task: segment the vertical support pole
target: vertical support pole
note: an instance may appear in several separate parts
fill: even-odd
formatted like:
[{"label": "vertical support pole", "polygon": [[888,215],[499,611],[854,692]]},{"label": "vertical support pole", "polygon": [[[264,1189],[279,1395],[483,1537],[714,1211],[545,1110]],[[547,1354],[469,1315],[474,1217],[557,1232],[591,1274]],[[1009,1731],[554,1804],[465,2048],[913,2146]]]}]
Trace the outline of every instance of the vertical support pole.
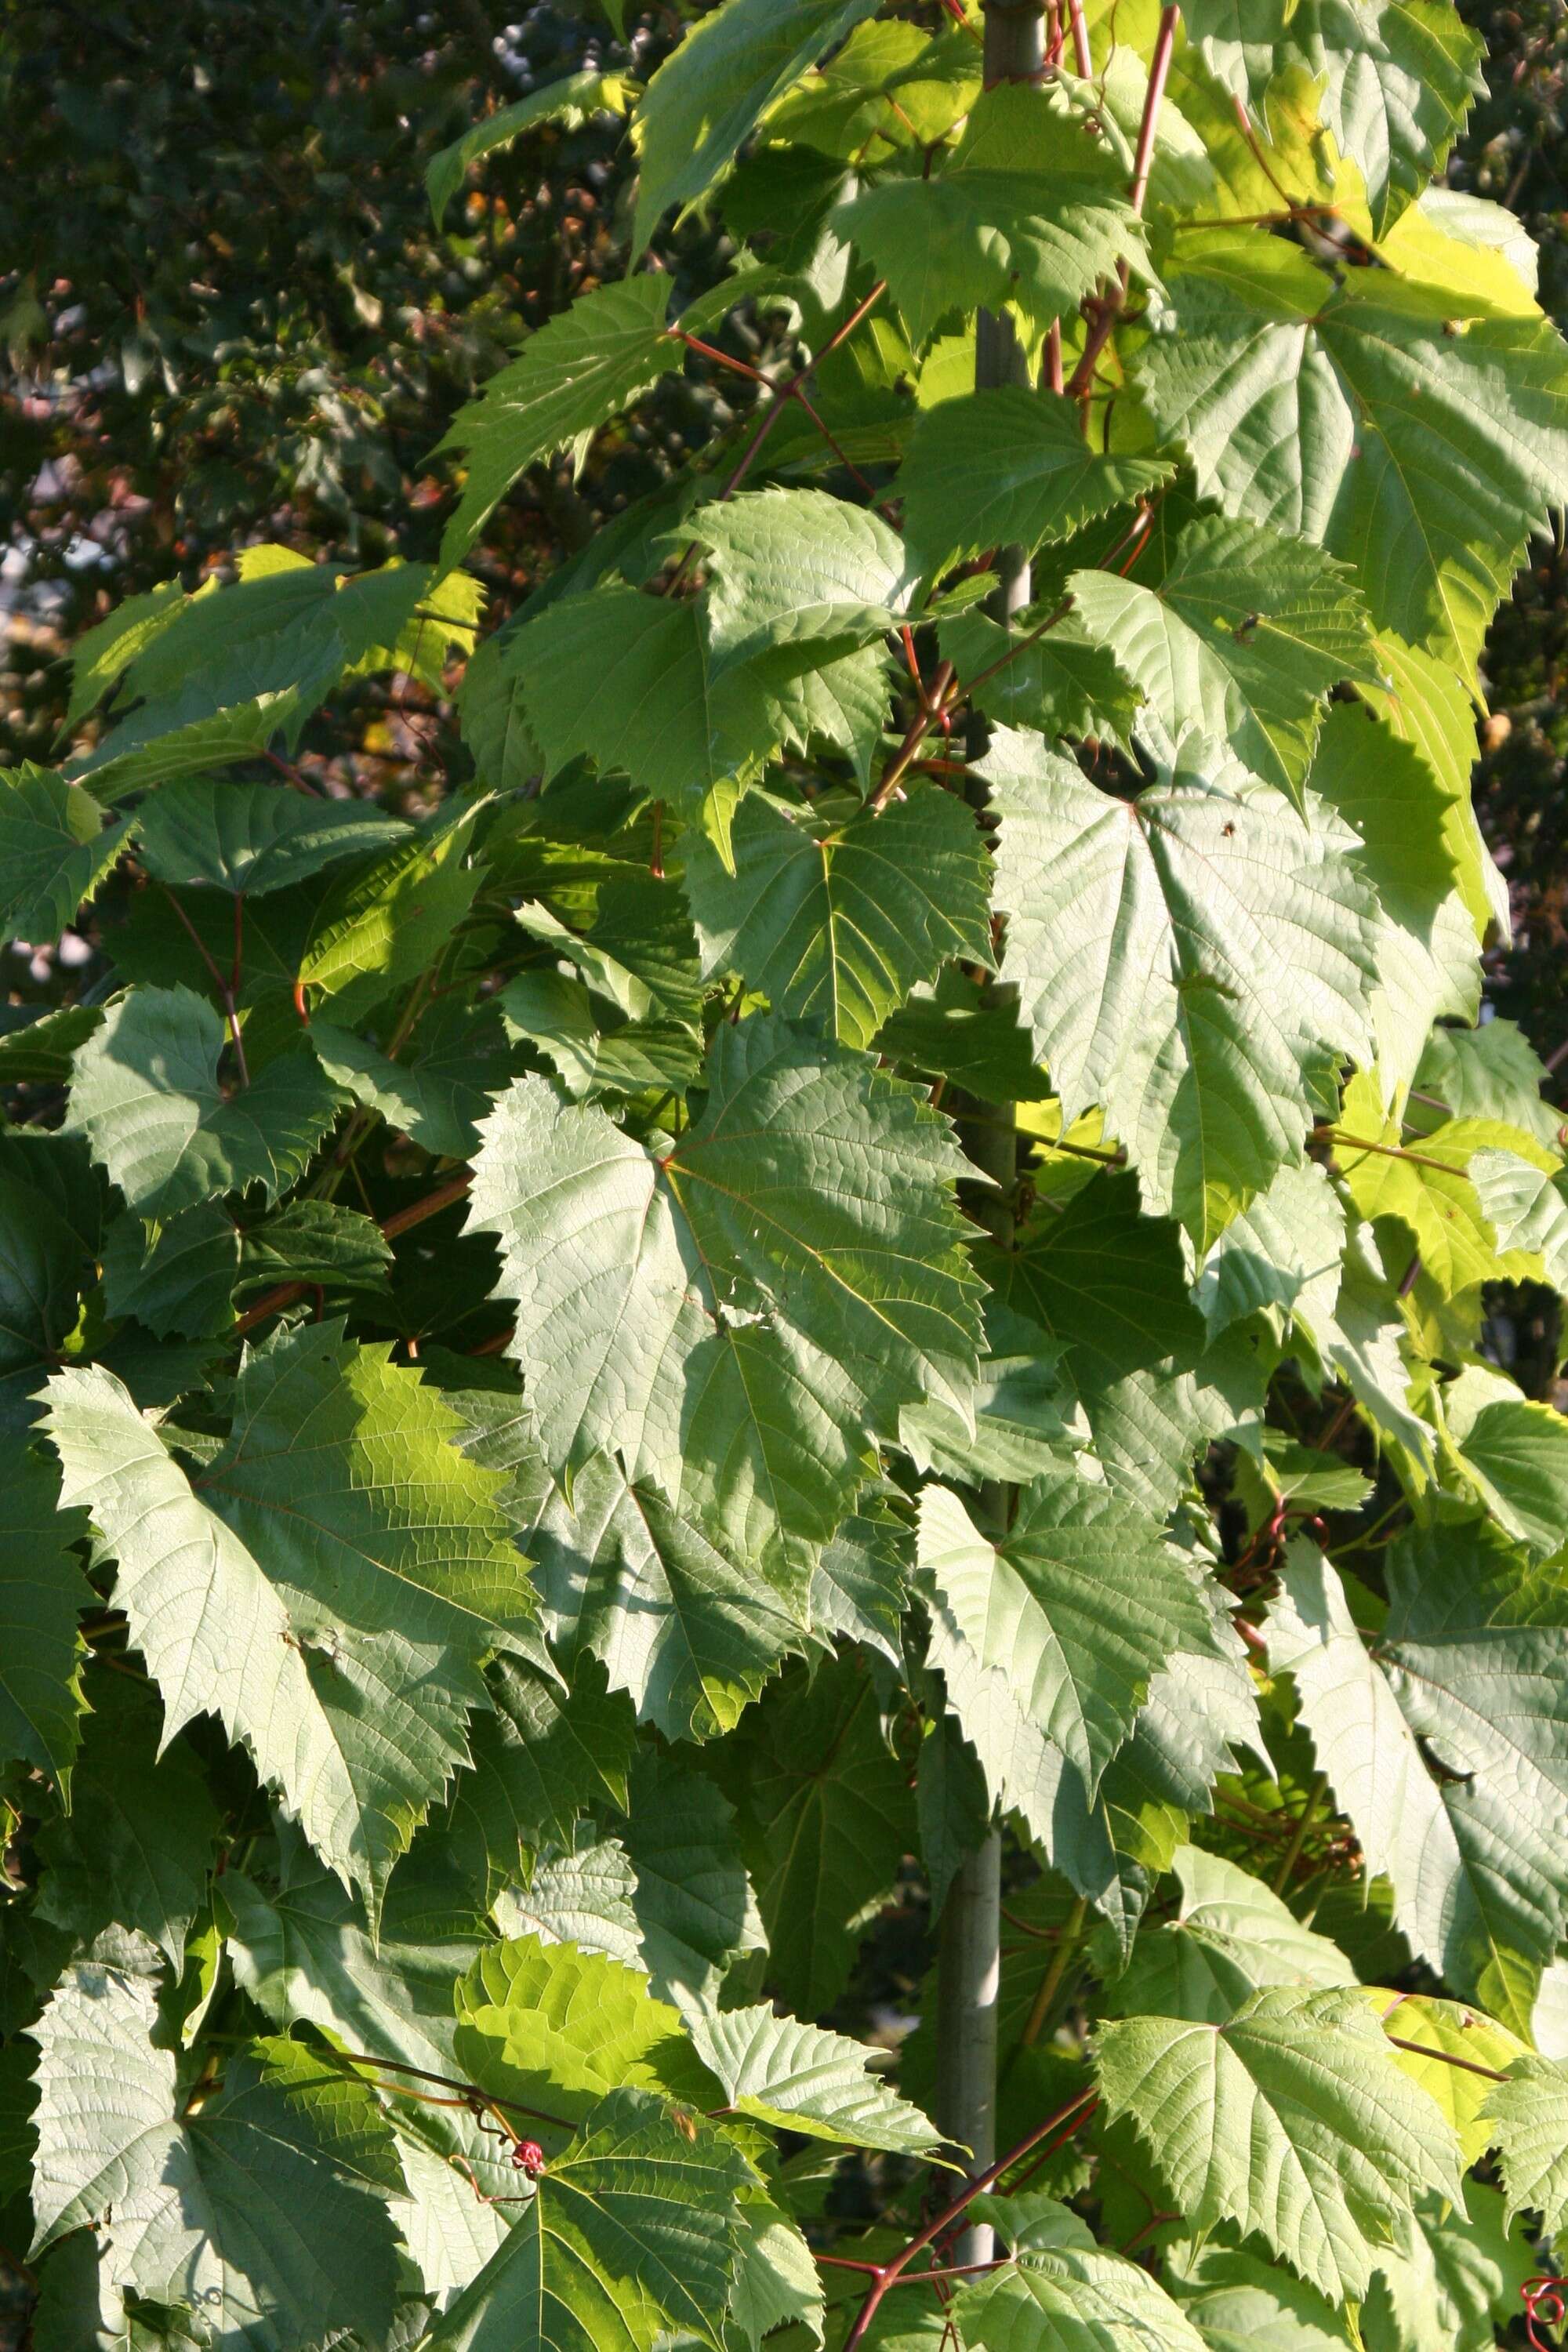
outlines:
[{"label": "vertical support pole", "polygon": [[[1000,1941],[1001,1832],[994,1829],[957,1872],[948,1894],[939,1927],[936,2120],[947,2141],[970,2152],[962,2160],[973,2179],[994,2161]],[[984,84],[1035,79],[1045,61],[1045,0],[986,0],[984,58]],[[999,1237],[1011,1235],[1016,1180],[1016,1138],[1013,1126],[990,1113],[983,1119],[958,1122],[968,1156],[1001,1187],[993,1213]],[[977,319],[976,389],[1031,382],[1029,361],[1008,317],[982,310]],[[995,559],[999,583],[990,606],[994,618],[1008,625],[1030,600],[1030,566],[1021,547],[1000,549]],[[960,2263],[989,2261],[994,2255],[994,2232],[988,2224],[974,2222],[957,2235],[949,2260]],[[982,1490],[980,1516],[986,1531],[1000,1538],[1011,1514],[1012,1490],[991,1484]]]}]

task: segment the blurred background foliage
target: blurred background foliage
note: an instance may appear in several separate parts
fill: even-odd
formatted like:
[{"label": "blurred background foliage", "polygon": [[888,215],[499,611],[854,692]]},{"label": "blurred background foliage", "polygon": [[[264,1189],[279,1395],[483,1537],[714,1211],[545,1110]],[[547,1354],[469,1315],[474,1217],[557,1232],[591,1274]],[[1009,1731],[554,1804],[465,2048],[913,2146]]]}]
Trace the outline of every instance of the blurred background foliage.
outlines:
[{"label": "blurred background foliage", "polygon": [[[471,171],[441,233],[432,224],[424,175],[430,156],[489,112],[572,71],[596,66],[646,79],[704,0],[640,9],[595,0],[451,0],[427,10],[384,0],[14,0],[0,23],[0,93],[10,149],[0,208],[0,761],[51,757],[66,707],[70,643],[123,597],[177,576],[190,588],[245,543],[267,539],[355,565],[433,553],[451,486],[429,457],[453,412],[528,331],[604,276],[620,273],[633,163],[615,117],[536,128]],[[1568,1081],[1568,554],[1540,543],[1489,646],[1478,803],[1513,895],[1514,940],[1490,958],[1491,1008],[1518,1020]],[[1568,326],[1568,0],[1459,1],[1489,46],[1488,89],[1451,165],[1455,182],[1514,207],[1541,246],[1542,299]],[[731,418],[721,388],[698,372],[668,377],[635,424],[601,437],[584,479],[537,471],[490,526],[480,566],[492,622],[514,608],[563,552]],[[429,690],[395,677],[315,723],[302,756],[330,786],[417,805],[440,766],[446,715]],[[22,955],[0,979],[14,1005],[49,1003],[91,947],[67,935],[58,962]],[[690,293],[722,272],[723,248],[690,226],[654,253]]]}]

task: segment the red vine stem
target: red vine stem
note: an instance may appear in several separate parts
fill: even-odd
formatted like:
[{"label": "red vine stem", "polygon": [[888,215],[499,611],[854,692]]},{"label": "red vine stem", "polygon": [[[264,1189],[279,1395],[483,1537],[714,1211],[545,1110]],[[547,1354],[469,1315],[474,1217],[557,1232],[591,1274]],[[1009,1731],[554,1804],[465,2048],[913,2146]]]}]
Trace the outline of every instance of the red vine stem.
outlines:
[{"label": "red vine stem", "polygon": [[[1159,116],[1171,65],[1179,9],[1168,5],[1162,12],[1135,152],[1130,199],[1135,215],[1142,213],[1152,162]],[[1070,397],[1086,399],[1092,386],[1096,365],[1125,306],[1130,280],[1126,261],[1120,266],[1116,289],[1101,300],[1080,358],[1066,390]]]},{"label": "red vine stem", "polygon": [[[389,1242],[442,1211],[468,1193],[473,1179],[465,1171],[382,1222],[379,1230]],[[312,1286],[305,1281],[293,1281],[280,1285],[262,1296],[250,1308],[236,1319],[230,1337],[243,1336],[271,1316],[304,1295]]]},{"label": "red vine stem", "polygon": [[[1013,2165],[1056,2133],[1064,2140],[1079,2130],[1099,2104],[1098,2094],[1086,2089],[1047,2118],[964,2188],[935,2219],[921,2229],[891,2260],[877,2271],[844,2346],[844,2352],[854,2352],[866,2336],[885,2294],[899,2282],[910,2262],[942,2234],[963,2215],[976,2196],[990,2189]],[[954,2273],[921,2273],[907,2282],[911,2284],[922,2283],[925,2277]],[[973,2266],[959,2266],[967,2273]]]},{"label": "red vine stem", "polygon": [[1089,79],[1092,74],[1092,62],[1082,0],[1068,0],[1068,8],[1077,71],[1080,79]]}]

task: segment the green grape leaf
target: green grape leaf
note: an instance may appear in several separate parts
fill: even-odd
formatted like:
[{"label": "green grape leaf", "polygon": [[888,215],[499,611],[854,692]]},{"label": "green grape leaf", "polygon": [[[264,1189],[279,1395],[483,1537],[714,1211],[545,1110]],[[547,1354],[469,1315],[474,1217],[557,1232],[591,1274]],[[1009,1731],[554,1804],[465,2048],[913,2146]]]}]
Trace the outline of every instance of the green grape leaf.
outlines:
[{"label": "green grape leaf", "polygon": [[1523,2231],[1509,2225],[1502,2198],[1494,2188],[1467,2179],[1463,2208],[1451,2210],[1433,2196],[1422,2200],[1413,2220],[1398,2225],[1395,2251],[1381,2256],[1380,2274],[1362,2317],[1366,2352],[1490,2352],[1508,2323],[1521,2313],[1521,2293],[1538,2263]]},{"label": "green grape leaf", "polygon": [[639,1927],[633,1904],[637,1880],[623,1846],[617,1839],[596,1840],[592,1823],[583,1822],[568,1848],[536,1864],[526,1887],[512,1885],[502,1890],[492,1906],[492,1914],[507,1938],[537,1936],[545,1944],[573,1943],[584,1954],[602,1955],[637,1969],[643,1969]]},{"label": "green grape leaf", "polygon": [[651,79],[633,121],[640,167],[632,259],[639,257],[670,205],[693,206],[726,175],[741,146],[770,108],[856,25],[874,13],[879,0],[731,0],[692,28]]},{"label": "green grape leaf", "polygon": [[926,1486],[921,1497],[918,1561],[934,1599],[1013,1708],[1062,1750],[1094,1793],[1108,1761],[1126,1738],[1152,1677],[1179,1649],[1200,1654],[1213,1643],[1211,1622],[1193,1574],[1149,1517],[1112,1497],[1105,1487],[1060,1472],[1028,1487],[1000,1546],[980,1533],[959,1497],[942,1486]]},{"label": "green grape leaf", "polygon": [[939,641],[943,657],[952,661],[967,698],[986,717],[1011,728],[1031,728],[1047,736],[1103,740],[1119,746],[1127,742],[1143,699],[1107,646],[1091,639],[1078,614],[1069,610],[1042,635],[1032,635],[1059,606],[1024,614],[1010,631],[978,609],[964,611],[939,621]]},{"label": "green grape leaf", "polygon": [[476,1716],[470,1733],[473,1769],[460,1775],[452,1792],[447,1829],[488,1895],[525,1874],[532,1857],[546,1845],[570,1846],[578,1818],[597,1803],[625,1812],[627,1801],[626,1774],[633,1750],[633,1719],[624,1699],[605,1692],[593,1669],[576,1675],[570,1691],[563,1691],[537,1670],[516,1658],[501,1658],[489,1668],[487,1679],[493,1713]]},{"label": "green grape leaf", "polygon": [[58,1507],[58,1484],[48,1464],[18,1438],[5,1440],[4,1525],[0,1529],[0,1758],[22,1761],[52,1778],[68,1793],[72,1764],[79,1745],[83,1700],[79,1673],[85,1650],[78,1631],[79,1614],[92,1602],[92,1591],[69,1547],[85,1528],[83,1519]]},{"label": "green grape leaf", "polygon": [[682,1761],[645,1748],[635,1759],[628,1780],[629,1817],[623,1836],[636,1874],[632,1903],[640,1932],[641,1952],[654,1993],[692,2015],[711,2010],[727,1969],[743,1953],[765,1949],[765,1937],[742,1854],[734,1811],[714,1782]]},{"label": "green grape leaf", "polygon": [[87,791],[47,770],[27,763],[0,772],[0,933],[35,947],[55,943],[75,919],[79,908],[93,898],[128,843],[134,819],[122,817],[105,825],[101,808]]},{"label": "green grape leaf", "polygon": [[1538,1260],[1546,1281],[1560,1292],[1568,1288],[1568,1198],[1559,1180],[1514,1150],[1483,1146],[1471,1153],[1466,1171],[1485,1221],[1493,1228],[1499,1256],[1516,1254]]},{"label": "green grape leaf", "polygon": [[1368,0],[1309,0],[1308,5],[1281,5],[1281,0],[1195,0],[1184,13],[1187,32],[1219,80],[1250,108],[1259,107],[1274,77],[1297,68],[1320,84],[1321,118],[1342,153],[1361,167],[1378,228],[1385,227],[1441,168],[1474,98],[1481,94],[1482,37],[1439,0],[1394,0],[1394,5],[1368,5]]},{"label": "green grape leaf", "polygon": [[1357,2352],[1344,2315],[1316,2291],[1256,2252],[1208,2243],[1196,2250],[1184,2242],[1167,2260],[1164,2273],[1166,2286],[1211,2352]]},{"label": "green grape leaf", "polygon": [[1156,590],[1104,571],[1074,572],[1068,581],[1075,609],[1090,638],[1108,647],[1173,735],[1189,725],[1227,745],[1250,772],[1289,793],[1297,803],[1315,749],[1326,692],[1348,677],[1375,682],[1368,623],[1352,577],[1346,568],[1279,530],[1214,517],[1193,521],[1181,532],[1171,564]]},{"label": "green grape leaf", "polygon": [[921,412],[898,478],[909,547],[924,573],[935,574],[1007,542],[1031,552],[1044,541],[1068,539],[1084,525],[1163,486],[1173,470],[1164,461],[1095,454],[1085,441],[1075,407],[1057,394],[1009,385],[940,403]]},{"label": "green grape leaf", "polygon": [[445,1916],[431,1919],[400,1902],[413,1863],[392,1884],[378,1940],[373,1943],[354,1898],[313,1856],[300,1833],[286,1822],[279,1826],[276,1870],[268,1883],[237,1869],[226,1870],[216,1893],[227,1948],[237,1981],[268,2018],[280,2029],[306,2020],[353,2050],[438,2072],[452,2072],[455,2061],[455,1986],[479,1956],[478,1923]]},{"label": "green grape leaf", "polygon": [[[788,1652],[804,1646],[810,1597],[810,1556],[759,1516],[710,1507],[683,1490],[672,1501],[650,1479],[628,1480],[619,1465],[602,1454],[584,1464],[573,1478],[571,1505],[552,1495],[528,1538],[549,1633],[558,1654],[574,1665],[586,1654],[603,1660],[614,1689],[629,1691],[640,1719],[654,1722],[669,1738],[709,1738],[730,1729]],[[742,1400],[742,1431],[755,1428]]]},{"label": "green grape leaf", "polygon": [[914,347],[923,347],[950,311],[1012,308],[1032,337],[1040,337],[1124,263],[1142,262],[1142,228],[1128,201],[1117,160],[1047,87],[1004,83],[985,92],[972,109],[963,138],[931,177],[894,175],[848,198],[833,215],[834,224],[885,277]]},{"label": "green grape leaf", "polygon": [[817,490],[773,488],[701,507],[690,518],[690,533],[710,551],[705,621],[710,672],[714,678],[741,665],[776,654],[808,665],[824,652],[847,653],[899,625],[908,614],[915,589],[914,574],[900,538],[876,512],[857,509]]},{"label": "green grape leaf", "polygon": [[1400,2073],[1373,2020],[1351,1993],[1274,1988],[1257,1992],[1222,2026],[1144,2016],[1106,2023],[1100,2035],[1096,2069],[1108,2113],[1131,2117],[1188,2226],[1201,2230],[1226,2221],[1258,2234],[1300,2275],[1335,2303],[1363,2299],[1381,2246],[1425,2189],[1460,2201],[1458,2154],[1451,2128],[1430,2100]]},{"label": "green grape leaf", "polygon": [[140,987],[121,999],[74,1058],[68,1131],[81,1135],[131,1208],[148,1217],[165,1217],[204,1203],[213,1194],[258,1186],[274,1201],[302,1174],[342,1104],[342,1097],[307,1045],[279,1055],[249,1085],[229,1093],[220,1082],[219,1066],[228,1036],[216,1008],[186,988]]},{"label": "green grape leaf", "polygon": [[[515,1083],[489,1121],[474,1170],[473,1223],[500,1237],[503,1294],[520,1304],[514,1341],[548,1457],[564,1472],[613,1446],[636,1483],[650,1476],[670,1496],[699,1475],[729,1516],[763,1496],[784,1534],[826,1539],[862,1476],[861,1432],[890,1427],[900,1403],[973,1378],[979,1324],[950,1188],[963,1164],[937,1115],[855,1056],[772,1018],[721,1026],[709,1058],[703,1116],[664,1153],[650,1153],[592,1107],[564,1108],[541,1080]],[[758,1136],[767,1137],[765,1189],[759,1188]],[[584,1281],[584,1235],[602,1270]]]},{"label": "green grape leaf", "polygon": [[480,803],[458,797],[411,838],[399,843],[368,866],[332,885],[320,907],[300,955],[296,976],[300,989],[322,992],[331,1020],[342,1026],[358,1023],[395,988],[437,962],[468,909],[482,877],[468,855]]},{"label": "green grape leaf", "polygon": [[481,397],[459,411],[439,447],[467,454],[467,470],[461,499],[445,530],[440,559],[444,571],[460,564],[500,499],[529,467],[577,442],[635,403],[664,374],[682,365],[684,348],[665,331],[669,285],[652,272],[594,289],[534,331],[515,361],[488,381]]},{"label": "green grape leaf", "polygon": [[113,1317],[133,1316],[157,1336],[211,1337],[225,1332],[233,1319],[232,1296],[241,1265],[242,1241],[234,1222],[216,1202],[199,1202],[166,1218],[143,1219],[130,1210],[114,1221],[106,1233],[101,1264],[105,1303]]},{"label": "green grape leaf", "polygon": [[710,2126],[689,2117],[682,2132],[665,2103],[645,2091],[618,2089],[588,2115],[583,2135],[549,2165],[512,2229],[485,2267],[434,2326],[425,2341],[428,2352],[582,2351],[612,2342],[644,2352],[675,2331],[716,2347],[739,2236],[740,2198],[752,2179],[743,2156]]},{"label": "green grape leaf", "polygon": [[771,2201],[753,2193],[744,2200],[740,2211],[741,2234],[728,2317],[757,2352],[764,2336],[792,2321],[803,2324],[818,2347],[824,2343],[825,2285],[801,2230]]},{"label": "green grape leaf", "polygon": [[865,1047],[918,982],[931,981],[948,958],[990,964],[989,859],[972,815],[952,794],[924,785],[879,814],[864,814],[820,831],[784,814],[759,794],[743,801],[732,823],[731,872],[710,843],[695,838],[687,850],[687,887],[708,971],[736,971],[790,1018],[816,1018],[844,1045]]},{"label": "green grape leaf", "polygon": [[1026,2239],[1017,2265],[962,2287],[952,2305],[952,2324],[965,2352],[1075,2352],[1093,2345],[1098,2352],[1142,2352],[1142,2347],[1157,2343],[1168,2352],[1200,2352],[1204,2340],[1162,2285],[1138,2263],[1064,2231],[1057,2242]]},{"label": "green grape leaf", "polygon": [[246,1291],[297,1281],[318,1283],[325,1288],[375,1290],[384,1287],[393,1252],[379,1229],[367,1216],[333,1202],[300,1197],[289,1202],[245,1232],[241,1244],[239,1286]]},{"label": "green grape leaf", "polygon": [[1562,1838],[1568,1822],[1559,1675],[1568,1640],[1568,1620],[1550,1571],[1522,1577],[1503,1538],[1474,1527],[1401,1547],[1390,1568],[1391,1615],[1373,1649],[1364,1644],[1336,1571],[1312,1544],[1293,1544],[1268,1620],[1270,1665],[1293,1678],[1300,1711],[1338,1803],[1355,1825],[1372,1874],[1387,1875],[1394,1889],[1394,1920],[1415,1949],[1463,1992],[1477,1990],[1509,1952],[1548,1960],[1563,1933],[1568,1898]]},{"label": "green grape leaf", "polygon": [[1527,2050],[1512,2060],[1507,2081],[1492,2089],[1481,2114],[1489,2126],[1506,2192],[1509,2219],[1524,2210],[1538,2214],[1548,2237],[1557,2235],[1568,2221],[1568,2142],[1563,2128],[1565,2095],[1568,2092],[1568,2066]]},{"label": "green grape leaf", "polygon": [[784,730],[777,703],[751,675],[742,671],[721,684],[711,674],[700,609],[692,603],[656,598],[625,587],[610,587],[553,604],[521,631],[505,656],[543,758],[546,780],[584,751],[603,772],[625,771],[640,792],[693,814],[714,785],[751,778],[779,746]]},{"label": "green grape leaf", "polygon": [[295,885],[342,860],[371,856],[408,838],[408,824],[365,802],[314,802],[277,784],[250,784],[198,776],[174,781],[147,801],[136,817],[138,858],[153,879],[176,887],[202,883],[247,898]]},{"label": "green grape leaf", "polygon": [[319,2123],[241,2054],[228,2059],[222,2087],[191,2113],[183,2107],[174,2057],[150,2039],[157,2014],[152,1981],[88,1960],[69,1966],[33,2034],[39,2046],[38,2155],[33,2179],[38,2251],[79,2229],[114,2221],[109,2263],[113,2284],[156,2301],[208,2309],[228,2339],[267,2352],[291,2352],[334,2331],[362,2331],[374,2339],[391,2324],[395,2288],[395,2238],[381,2198],[335,2178]]},{"label": "green grape leaf", "polygon": [[699,2054],[722,2084],[732,2109],[773,2127],[841,2145],[879,2148],[911,2156],[929,2155],[939,2144],[938,2135],[923,2116],[878,2078],[868,2063],[872,2053],[843,2035],[776,2014],[766,2004],[695,2017],[691,2037]]},{"label": "green grape leaf", "polygon": [[1158,430],[1186,449],[1201,489],[1247,518],[1301,534],[1355,568],[1373,620],[1415,644],[1436,645],[1467,668],[1531,530],[1541,527],[1568,470],[1568,355],[1553,330],[1540,319],[1454,315],[1456,297],[1403,289],[1391,278],[1335,289],[1300,252],[1268,253],[1247,229],[1219,228],[1184,238],[1172,268],[1173,332],[1152,339],[1139,357],[1135,380]]},{"label": "green grape leaf", "polygon": [[122,1676],[99,1669],[91,1675],[91,1706],[71,1777],[72,1811],[44,1824],[35,1842],[44,1870],[37,1900],[38,1916],[68,1930],[84,1946],[113,1923],[144,1935],[164,1952],[177,1978],[184,1969],[186,1935],[204,1903],[221,1822],[190,1745],[177,1740],[160,1753],[161,1711],[152,1695]]},{"label": "green grape leaf", "polygon": [[847,1660],[809,1678],[797,1669],[781,1680],[748,1723],[739,1750],[746,1773],[739,1787],[752,1874],[771,1953],[768,1975],[794,2011],[815,2017],[836,2001],[848,1979],[862,1926],[879,1907],[896,1879],[900,1858],[914,1843],[915,1823],[907,1774],[887,1745],[875,1684]]},{"label": "green grape leaf", "polygon": [[1254,1991],[1264,1986],[1290,1985],[1326,1989],[1354,1983],[1352,1965],[1331,1940],[1300,1925],[1280,1897],[1256,1877],[1222,1857],[1189,1845],[1177,1851],[1172,1864],[1181,1893],[1174,1916],[1140,1930],[1128,1968],[1108,1990],[1110,2012],[1121,2015],[1160,2014],[1217,2025],[1225,2023]]},{"label": "green grape leaf", "polygon": [[114,1592],[163,1697],[169,1732],[206,1711],[250,1749],[261,1778],[279,1790],[325,1861],[378,1906],[392,1865],[467,1752],[468,1711],[488,1702],[479,1659],[528,1627],[535,1602],[494,1495],[500,1482],[456,1451],[454,1416],[416,1374],[391,1367],[384,1349],[345,1349],[334,1326],[288,1333],[249,1358],[237,1383],[234,1433],[195,1487],[118,1381],[101,1368],[61,1372],[51,1385],[47,1431],[64,1467],[63,1500],[82,1503],[118,1568]]},{"label": "green grape leaf", "polygon": [[1326,1051],[1367,1055],[1374,901],[1346,852],[1281,804],[1176,780],[1125,803],[1103,794],[1037,738],[999,729],[983,766],[1001,823],[994,900],[1009,918],[1003,962],[1061,1096],[1065,1120],[1098,1100],[1109,1130],[1125,1139],[1150,1204],[1178,1215],[1202,1253],[1284,1166],[1300,1166],[1316,1106],[1311,1082]]}]

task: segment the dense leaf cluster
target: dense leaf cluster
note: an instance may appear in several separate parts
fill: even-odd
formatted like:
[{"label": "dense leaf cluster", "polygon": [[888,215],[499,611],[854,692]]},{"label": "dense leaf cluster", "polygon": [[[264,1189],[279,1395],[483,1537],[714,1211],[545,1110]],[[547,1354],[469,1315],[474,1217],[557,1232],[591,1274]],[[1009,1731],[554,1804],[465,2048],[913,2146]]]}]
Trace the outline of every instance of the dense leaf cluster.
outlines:
[{"label": "dense leaf cluster", "polygon": [[[1485,2347],[1568,2213],[1568,1425],[1481,1351],[1488,1285],[1568,1286],[1564,1140],[1521,1032],[1478,1017],[1482,952],[1508,919],[1469,798],[1479,656],[1494,608],[1568,487],[1568,352],[1535,301],[1535,251],[1510,215],[1437,181],[1479,84],[1479,46],[1445,0],[881,10],[873,0],[722,0],[647,81],[594,72],[483,120],[430,173],[435,211],[544,115],[628,117],[639,176],[624,268],[535,328],[447,436],[463,484],[427,560],[355,570],[252,545],[230,583],[132,597],[74,647],[70,757],[0,774],[0,922],[30,943],[96,923],[104,976],[0,1044],[14,1118],[0,1136],[0,1791],[10,1835],[0,1934],[0,2238],[37,2276],[37,2352],[101,2347]],[[529,469],[576,460],[691,367],[734,380],[733,428],[589,538],[502,626],[485,631],[484,535]],[[995,2161],[954,2131],[951,1954],[916,1987],[898,2065],[837,2029],[864,1937],[893,1898],[950,1916],[1002,1847]],[[455,692],[461,743],[421,817],[321,792],[293,755],[318,715],[377,677]],[[684,208],[723,221],[731,273],[690,300],[640,257]]]}]

